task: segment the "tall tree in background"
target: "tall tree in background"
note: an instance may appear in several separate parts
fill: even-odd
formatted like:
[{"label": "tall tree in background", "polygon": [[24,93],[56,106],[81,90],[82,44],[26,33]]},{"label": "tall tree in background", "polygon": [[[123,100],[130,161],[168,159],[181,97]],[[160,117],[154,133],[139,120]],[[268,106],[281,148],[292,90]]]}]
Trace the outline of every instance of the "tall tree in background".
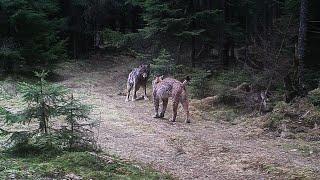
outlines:
[{"label": "tall tree in background", "polygon": [[40,68],[49,68],[59,60],[65,59],[66,57],[65,41],[59,38],[58,34],[61,30],[64,20],[59,14],[59,7],[57,2],[53,0],[40,1],[16,0],[0,0],[0,8],[1,14],[6,18],[1,19],[0,42],[0,61],[6,71],[11,71],[20,69],[29,70],[34,70]]},{"label": "tall tree in background", "polygon": [[307,23],[308,5],[308,0],[301,0],[300,11],[300,18],[299,29],[298,42],[297,49],[298,67],[298,71],[299,85],[302,86],[303,86],[303,73],[304,65],[305,49],[305,45],[307,30]]}]

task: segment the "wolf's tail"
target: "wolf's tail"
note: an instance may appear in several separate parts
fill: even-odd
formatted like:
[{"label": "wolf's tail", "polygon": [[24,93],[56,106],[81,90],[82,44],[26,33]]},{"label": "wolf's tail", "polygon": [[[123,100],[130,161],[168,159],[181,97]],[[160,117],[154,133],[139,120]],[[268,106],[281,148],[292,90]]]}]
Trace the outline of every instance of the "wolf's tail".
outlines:
[{"label": "wolf's tail", "polygon": [[191,79],[188,75],[183,82],[183,85],[185,85],[189,82],[190,82]]}]

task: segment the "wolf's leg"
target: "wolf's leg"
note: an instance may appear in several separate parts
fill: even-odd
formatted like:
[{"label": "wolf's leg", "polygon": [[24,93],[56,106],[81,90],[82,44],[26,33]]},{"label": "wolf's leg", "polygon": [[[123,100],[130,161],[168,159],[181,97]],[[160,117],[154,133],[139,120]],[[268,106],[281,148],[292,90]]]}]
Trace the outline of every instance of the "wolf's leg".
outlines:
[{"label": "wolf's leg", "polygon": [[137,88],[137,82],[135,81],[133,85],[133,94],[132,101],[135,101],[137,97],[136,94],[138,86]]},{"label": "wolf's leg", "polygon": [[143,85],[144,89],[144,100],[149,100],[147,96],[146,88],[146,84]]},{"label": "wolf's leg", "polygon": [[160,118],[163,118],[168,104],[168,99],[163,99],[162,110],[160,114]]},{"label": "wolf's leg", "polygon": [[158,98],[154,98],[154,105],[155,115],[152,117],[157,118],[159,118],[159,113],[158,115],[159,107],[159,99]]},{"label": "wolf's leg", "polygon": [[129,83],[127,83],[127,96],[125,101],[128,102],[129,101],[130,93],[132,89],[132,85]]}]

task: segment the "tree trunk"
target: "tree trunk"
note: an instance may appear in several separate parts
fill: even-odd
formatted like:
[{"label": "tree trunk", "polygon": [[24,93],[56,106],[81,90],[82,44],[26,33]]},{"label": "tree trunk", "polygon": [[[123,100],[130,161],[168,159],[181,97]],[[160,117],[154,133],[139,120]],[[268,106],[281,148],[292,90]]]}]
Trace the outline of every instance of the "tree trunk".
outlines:
[{"label": "tree trunk", "polygon": [[77,39],[76,33],[75,31],[73,34],[73,58],[76,59],[77,57],[77,40],[76,37]]},{"label": "tree trunk", "polygon": [[288,76],[284,78],[286,93],[286,102],[288,102],[292,101],[295,97],[300,96],[305,96],[306,92],[303,79],[305,50],[305,42],[307,30],[307,22],[308,4],[308,0],[301,0],[300,13],[300,22],[299,26],[298,43],[295,47],[295,50],[293,64],[293,72],[288,74]]},{"label": "tree trunk", "polygon": [[192,67],[195,67],[195,60],[196,62],[195,58],[196,51],[195,47],[196,49],[195,45],[196,47],[195,42],[195,37],[192,37],[192,39],[191,46],[192,44],[191,58]]},{"label": "tree trunk", "polygon": [[300,13],[299,36],[298,34],[297,56],[299,62],[298,71],[298,81],[300,86],[303,87],[303,72],[304,66],[305,48],[305,42],[307,30],[307,22],[308,4],[308,0],[301,0]]},{"label": "tree trunk", "polygon": [[224,59],[225,61],[224,52],[224,34],[225,18],[225,0],[220,0],[219,7],[220,10],[222,11],[221,16],[222,20],[219,26],[219,54],[220,62],[223,64],[225,64]]}]

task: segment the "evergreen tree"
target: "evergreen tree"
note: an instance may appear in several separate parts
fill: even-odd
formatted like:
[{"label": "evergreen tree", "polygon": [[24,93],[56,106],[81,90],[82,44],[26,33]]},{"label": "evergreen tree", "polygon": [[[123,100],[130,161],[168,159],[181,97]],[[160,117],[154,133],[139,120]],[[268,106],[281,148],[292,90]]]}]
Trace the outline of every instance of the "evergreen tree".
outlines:
[{"label": "evergreen tree", "polygon": [[158,57],[152,60],[151,67],[151,71],[153,75],[157,76],[164,75],[168,76],[169,75],[173,76],[180,67],[174,64],[174,60],[172,58],[170,54],[166,49],[162,49]]},{"label": "evergreen tree", "polygon": [[38,0],[29,1],[25,0],[0,0],[0,8],[1,14],[6,18],[1,18],[0,21],[1,26],[0,35],[2,37],[0,47],[0,57],[2,68],[9,71],[25,68],[29,68],[32,70],[42,67],[49,69],[59,60],[66,59],[65,41],[60,39],[57,34],[58,34],[63,23],[63,19],[59,15],[59,8],[57,2],[53,0],[38,1]]},{"label": "evergreen tree", "polygon": [[44,70],[40,73],[36,72],[36,76],[40,80],[35,84],[21,83],[20,86],[21,93],[23,94],[23,99],[28,105],[28,107],[23,113],[26,122],[27,121],[37,120],[39,124],[39,128],[40,132],[47,134],[49,133],[49,121],[52,117],[56,117],[62,115],[60,111],[60,103],[63,102],[65,97],[67,93],[66,89],[59,85],[55,85],[48,83],[44,78],[48,75]]},{"label": "evergreen tree", "polygon": [[[7,125],[21,123],[31,125],[38,122],[37,128],[29,127],[28,130],[19,131],[8,131],[3,128],[0,128],[0,135],[9,135],[9,138],[13,145],[25,145],[31,143],[31,141],[37,146],[48,148],[56,146],[60,148],[72,148],[76,145],[81,146],[91,147],[95,146],[95,141],[89,127],[93,127],[97,123],[89,116],[93,107],[81,103],[79,99],[74,98],[67,89],[60,85],[49,84],[45,79],[47,72],[43,71],[35,75],[40,79],[36,84],[23,83],[20,84],[20,90],[23,100],[27,105],[27,107],[17,113],[12,113],[4,108],[0,108],[0,120],[6,120],[3,122]],[[66,124],[66,126],[59,127],[60,125],[57,126],[57,121],[61,120],[59,124]]]}]

